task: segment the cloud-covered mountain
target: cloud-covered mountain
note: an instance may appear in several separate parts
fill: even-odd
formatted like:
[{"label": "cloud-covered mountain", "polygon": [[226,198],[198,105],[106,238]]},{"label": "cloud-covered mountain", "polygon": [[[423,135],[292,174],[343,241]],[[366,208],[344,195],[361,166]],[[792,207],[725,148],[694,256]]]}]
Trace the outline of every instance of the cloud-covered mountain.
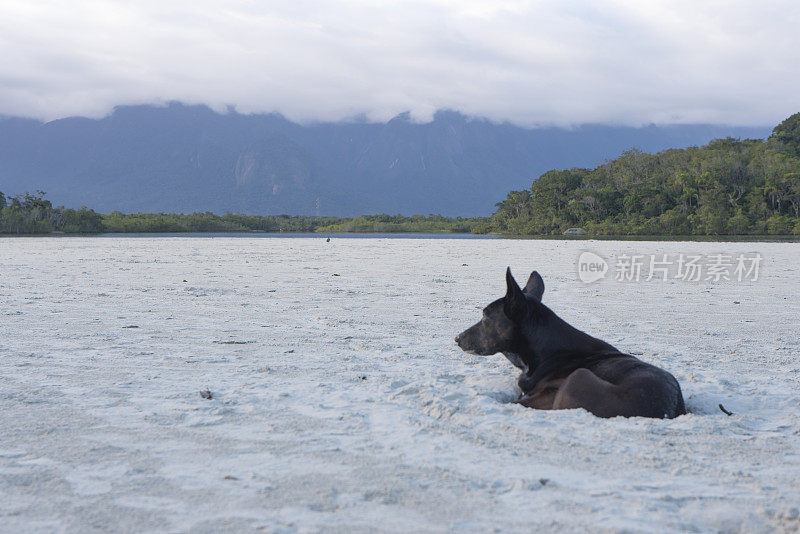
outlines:
[{"label": "cloud-covered mountain", "polygon": [[430,123],[415,123],[405,114],[384,123],[361,122],[296,124],[278,115],[219,114],[204,106],[189,106],[175,103],[165,107],[145,106],[120,107],[103,119],[69,118],[45,123],[30,119],[0,118],[0,190],[8,195],[36,189],[45,190],[53,203],[76,207],[86,205],[99,211],[152,212],[235,211],[262,214],[352,215],[377,212],[411,214],[488,215],[509,190],[527,188],[535,178],[548,169],[595,165],[634,146],[646,151],[703,144],[716,137],[766,137],[770,128],[687,125],[634,127],[587,125],[572,129],[550,128],[531,129],[470,118],[455,112],[439,111]]}]

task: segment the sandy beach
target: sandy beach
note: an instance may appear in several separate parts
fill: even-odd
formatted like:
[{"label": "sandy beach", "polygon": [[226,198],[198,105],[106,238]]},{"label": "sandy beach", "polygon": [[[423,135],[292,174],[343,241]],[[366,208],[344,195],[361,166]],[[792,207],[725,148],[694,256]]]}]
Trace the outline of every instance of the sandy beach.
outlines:
[{"label": "sandy beach", "polygon": [[[0,238],[0,532],[398,532],[503,531],[749,532],[800,529],[800,322],[800,244],[510,240],[169,237],[153,238]],[[456,334],[479,319],[481,308],[504,293],[506,265],[522,284],[535,268],[545,279],[544,303],[576,327],[672,372],[681,384],[690,414],[673,420],[599,419],[581,410],[546,412],[517,406],[516,371],[501,355],[482,357],[465,354],[452,341]],[[757,279],[684,280],[669,273],[668,279],[616,280],[615,267],[630,256],[677,258],[681,255],[758,255],[762,258]],[[577,259],[584,250],[606,259],[610,267],[604,279],[586,284],[578,278]]]}]

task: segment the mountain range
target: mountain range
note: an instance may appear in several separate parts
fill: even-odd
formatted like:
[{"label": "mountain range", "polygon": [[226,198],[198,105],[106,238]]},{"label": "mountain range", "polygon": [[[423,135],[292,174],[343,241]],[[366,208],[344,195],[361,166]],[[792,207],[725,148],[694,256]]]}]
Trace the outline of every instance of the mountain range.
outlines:
[{"label": "mountain range", "polygon": [[428,214],[471,216],[489,215],[510,189],[526,189],[541,173],[554,168],[593,167],[634,147],[647,152],[704,144],[719,137],[763,138],[770,134],[770,127],[735,127],[716,125],[682,125],[633,127],[606,125],[584,125],[571,128],[528,128],[466,116],[454,111],[438,111],[431,122],[417,123],[404,113],[383,124],[364,121],[298,124],[276,114],[218,113],[205,106],[174,103],[164,106],[121,106],[102,119],[74,117],[45,122],[17,117],[0,117],[0,190],[7,195],[42,189],[54,204],[70,207],[87,206],[101,212],[193,212],[197,211],[346,216],[375,213]]}]

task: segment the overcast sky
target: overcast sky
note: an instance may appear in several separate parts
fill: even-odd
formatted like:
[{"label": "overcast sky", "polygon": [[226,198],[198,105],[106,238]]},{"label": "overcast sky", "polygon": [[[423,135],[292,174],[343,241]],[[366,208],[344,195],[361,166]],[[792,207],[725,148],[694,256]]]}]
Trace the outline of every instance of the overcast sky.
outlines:
[{"label": "overcast sky", "polygon": [[240,113],[277,111],[299,121],[348,119],[364,114],[369,120],[385,120],[408,109],[416,120],[428,120],[434,110],[445,108],[523,125],[601,122],[630,124],[707,122],[741,125],[771,125],[800,110],[800,3],[794,0],[768,2],[675,0],[592,1],[434,0],[429,1],[331,0],[249,1],[199,0],[0,0],[0,113],[50,119],[73,115],[104,116],[117,104],[180,102],[208,104],[219,110],[233,104]]}]

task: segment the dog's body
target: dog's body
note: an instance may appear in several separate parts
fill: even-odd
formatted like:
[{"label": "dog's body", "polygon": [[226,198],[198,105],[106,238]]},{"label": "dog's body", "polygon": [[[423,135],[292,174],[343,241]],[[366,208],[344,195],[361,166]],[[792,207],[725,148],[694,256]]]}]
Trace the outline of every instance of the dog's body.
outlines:
[{"label": "dog's body", "polygon": [[518,402],[524,406],[541,409],[560,409],[583,408],[599,417],[632,416],[673,418],[686,413],[680,386],[675,378],[668,372],[623,353],[607,343],[574,328],[540,302],[545,286],[538,272],[533,272],[524,290],[520,289],[509,270],[506,274],[507,294],[484,308],[482,320],[457,336],[455,340],[464,351],[487,356],[501,351],[514,365],[522,370],[518,383],[523,394]]}]

